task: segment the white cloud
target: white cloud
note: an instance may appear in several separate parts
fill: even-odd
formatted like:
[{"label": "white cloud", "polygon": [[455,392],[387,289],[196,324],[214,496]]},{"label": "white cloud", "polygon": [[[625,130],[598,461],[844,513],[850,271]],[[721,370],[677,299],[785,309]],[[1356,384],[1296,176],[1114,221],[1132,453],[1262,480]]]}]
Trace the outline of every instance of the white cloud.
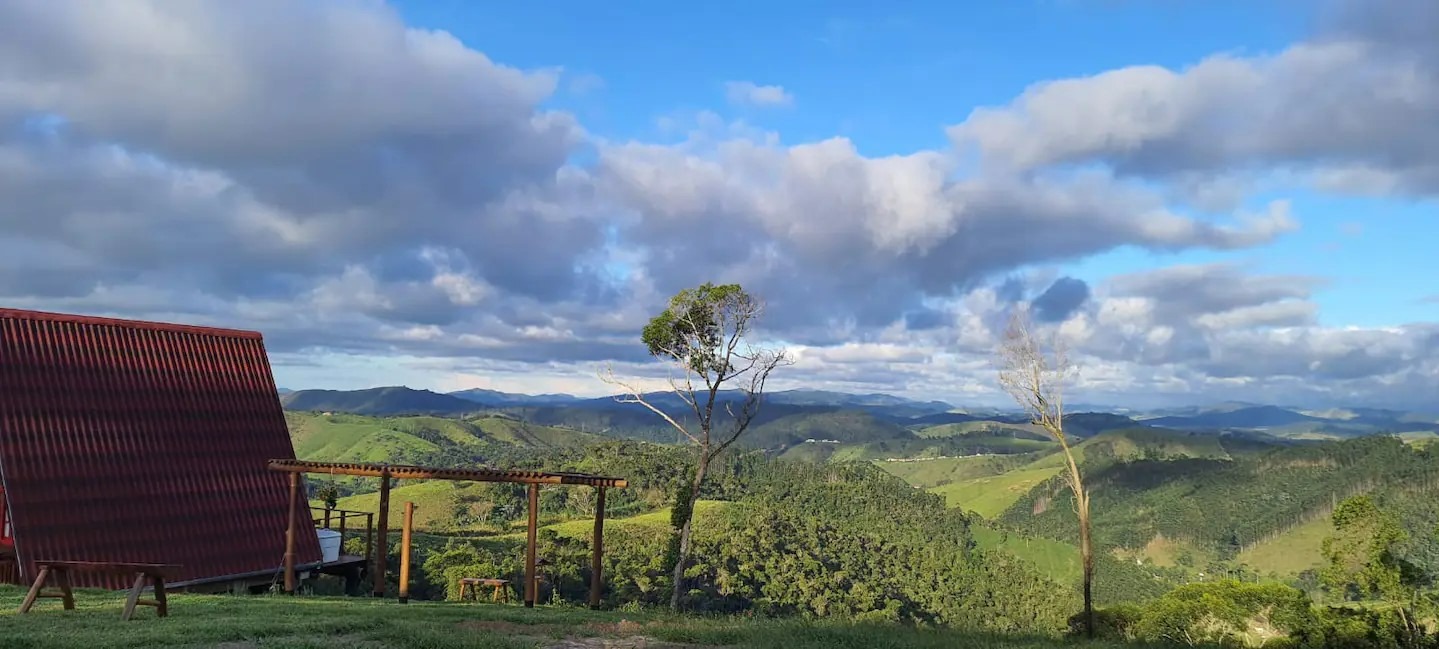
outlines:
[{"label": "white cloud", "polygon": [[759,85],[749,81],[731,81],[725,83],[726,97],[731,104],[738,106],[769,107],[787,107],[794,105],[794,97],[780,85]]},{"label": "white cloud", "polygon": [[1124,175],[1164,178],[1224,177],[1239,172],[1303,170],[1312,173],[1312,183],[1325,190],[1364,193],[1405,193],[1432,196],[1439,192],[1439,163],[1432,153],[1439,144],[1439,120],[1434,119],[1433,106],[1439,105],[1439,48],[1431,35],[1439,32],[1439,11],[1431,0],[1343,0],[1328,29],[1272,55],[1247,57],[1218,53],[1179,71],[1156,66],[1132,66],[1084,77],[1039,82],[1007,105],[978,108],[948,131],[956,147],[979,150],[988,165],[1027,170],[1068,163],[1104,163]]},{"label": "white cloud", "polygon": [[[708,111],[671,123],[682,142],[613,141],[587,131],[573,116],[543,107],[563,80],[572,94],[594,89],[591,77],[509,67],[447,33],[408,27],[397,12],[379,3],[97,1],[83,6],[20,0],[0,9],[0,300],[6,305],[261,329],[287,376],[342,381],[367,371],[374,382],[428,377],[448,386],[544,391],[546,384],[581,394],[600,361],[656,381],[664,376],[638,343],[638,329],[673,291],[705,281],[739,281],[770,302],[763,334],[792,342],[801,358],[775,385],[886,391],[941,398],[997,400],[990,359],[1005,316],[1019,301],[1033,301],[1084,357],[1088,394],[1133,400],[1244,392],[1247,399],[1416,398],[1439,383],[1439,330],[1423,322],[1389,330],[1322,328],[1312,294],[1323,278],[1258,275],[1232,264],[1169,267],[1088,284],[1057,271],[1065,263],[1119,249],[1226,252],[1262,247],[1298,229],[1300,217],[1282,197],[1251,213],[1256,176],[1380,194],[1439,192],[1439,135],[1426,115],[1439,100],[1431,11],[1392,0],[1362,19],[1266,57],[1214,56],[1184,70],[1138,67],[1036,85],[1007,105],[979,109],[948,131],[955,144],[983,154],[976,172],[947,149],[874,157],[843,136],[800,143]],[[725,86],[730,101],[748,106],[793,105],[784,88],[736,81]],[[314,360],[356,370],[337,372],[309,367]],[[573,162],[581,146],[593,152],[593,162]]]}]

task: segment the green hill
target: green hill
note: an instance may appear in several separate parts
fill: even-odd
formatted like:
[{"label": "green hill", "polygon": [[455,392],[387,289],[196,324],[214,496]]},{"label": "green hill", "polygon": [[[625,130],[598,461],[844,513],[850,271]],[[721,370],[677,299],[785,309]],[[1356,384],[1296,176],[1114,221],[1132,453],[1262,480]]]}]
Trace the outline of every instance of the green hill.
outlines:
[{"label": "green hill", "polygon": [[1030,454],[1054,448],[1054,443],[1031,439],[1020,439],[977,435],[930,439],[914,437],[892,439],[856,444],[836,443],[818,440],[794,445],[780,453],[783,459],[825,462],[867,461],[897,459],[948,458],[982,456]]},{"label": "green hill", "polygon": [[397,428],[384,420],[356,415],[327,415],[289,412],[286,417],[297,457],[301,459],[324,461],[367,462],[402,462],[407,458],[439,450],[438,444]]},{"label": "green hill", "polygon": [[756,425],[742,439],[744,444],[758,448],[783,448],[805,443],[809,440],[849,444],[864,443],[884,440],[913,438],[912,434],[900,425],[880,419],[870,413],[854,410],[834,410],[830,411],[799,413],[785,416]]},{"label": "green hill", "polygon": [[1029,537],[1015,534],[982,524],[970,527],[976,543],[981,548],[1006,552],[1033,565],[1040,573],[1059,584],[1072,584],[1082,579],[1082,564],[1078,547],[1052,539]]},{"label": "green hill", "polygon": [[974,512],[985,518],[994,518],[1003,513],[1039,484],[1058,474],[1061,468],[1057,465],[1032,466],[1013,470],[996,475],[966,479],[929,488],[930,492],[943,496],[948,506]]},{"label": "green hill", "polygon": [[457,415],[481,410],[481,405],[455,396],[396,386],[350,391],[320,390],[302,390],[283,395],[280,400],[286,409],[295,411],[338,412],[366,415],[433,414],[448,415]]},{"label": "green hill", "polygon": [[563,448],[580,446],[601,441],[602,437],[581,432],[531,424],[496,415],[464,420],[425,416],[383,418],[349,414],[328,414],[301,412],[286,412],[286,419],[298,458],[311,460],[402,463],[412,461],[421,456],[454,447],[474,449],[491,443],[526,448]]},{"label": "green hill", "polygon": [[[452,528],[454,501],[457,496],[472,488],[472,484],[447,481],[428,481],[419,483],[403,484],[392,488],[390,493],[389,524],[394,529],[400,529],[405,501],[415,502],[415,530],[446,530]],[[379,512],[379,496],[378,491],[341,498],[337,502],[337,509],[375,513]],[[324,480],[323,476],[310,476],[311,481]]]},{"label": "green hill", "polygon": [[[1224,460],[1213,447],[1186,445],[1187,453],[1207,452],[1210,457],[1122,458],[1100,457],[1094,445],[1086,448],[1085,466],[1091,491],[1096,541],[1103,548],[1143,549],[1159,538],[1185,543],[1198,555],[1225,559],[1312,520],[1315,513],[1352,494],[1372,492],[1401,509],[1406,525],[1425,541],[1414,548],[1415,552],[1433,553],[1438,549],[1429,543],[1439,511],[1433,504],[1432,492],[1439,487],[1439,456],[1421,452],[1393,437],[1373,436],[1350,440],[1303,445],[1273,446],[1261,454],[1244,450]],[[1074,538],[1073,514],[1065,504],[1069,496],[1055,483],[1026,493],[999,517],[1005,524],[1027,533],[1065,540]],[[1287,566],[1263,559],[1266,550],[1259,548],[1255,560],[1279,572]]]},{"label": "green hill", "polygon": [[875,460],[876,465],[912,485],[921,488],[930,488],[974,478],[979,478],[997,475],[1021,466],[1033,459],[1033,455],[983,456],[951,457],[926,459],[901,459]]},{"label": "green hill", "polygon": [[[664,509],[626,518],[610,518],[605,521],[606,534],[615,529],[634,531],[644,530],[658,534],[670,534],[671,508]],[[694,525],[697,534],[701,534],[713,527],[714,517],[736,504],[725,501],[700,500],[696,502],[694,513]],[[593,519],[578,519],[543,526],[543,529],[552,530],[562,537],[581,539],[591,539],[593,532]],[[524,535],[520,531],[508,536],[517,539]]]},{"label": "green hill", "polygon": [[926,438],[941,438],[982,434],[1044,440],[1050,439],[1041,428],[1033,424],[1017,424],[987,420],[979,420],[942,424],[922,427],[915,430],[916,435]]},{"label": "green hill", "polygon": [[1328,516],[1316,516],[1312,520],[1296,526],[1241,551],[1237,557],[1237,561],[1252,568],[1262,574],[1274,573],[1282,577],[1292,577],[1305,570],[1319,567],[1323,561],[1321,550],[1323,539],[1334,531]]},{"label": "green hill", "polygon": [[[1038,485],[1056,475],[1064,466],[1063,454],[1057,450],[1057,443],[1023,439],[1010,441],[1035,445],[1026,450],[1044,449],[1052,451],[1025,465],[1002,460],[983,463],[967,458],[953,458],[961,461],[913,467],[891,466],[909,463],[883,463],[883,467],[914,485],[943,496],[949,506],[975,512],[987,518],[998,516]],[[1110,461],[1123,459],[1230,458],[1229,454],[1217,437],[1143,428],[1133,428],[1105,432],[1074,445],[1076,459],[1082,463],[1088,458]],[[964,426],[972,422],[948,424],[942,426]],[[1034,454],[1020,456],[1032,460]]]}]

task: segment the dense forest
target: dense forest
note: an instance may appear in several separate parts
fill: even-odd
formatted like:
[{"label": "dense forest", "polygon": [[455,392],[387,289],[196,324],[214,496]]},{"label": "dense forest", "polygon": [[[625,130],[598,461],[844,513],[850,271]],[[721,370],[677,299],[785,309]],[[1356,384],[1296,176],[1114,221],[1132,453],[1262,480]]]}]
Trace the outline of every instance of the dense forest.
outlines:
[{"label": "dense forest", "polygon": [[[1436,562],[1435,448],[1417,448],[1385,435],[1322,443],[1265,443],[1246,438],[1213,438],[1152,431],[1098,435],[1082,447],[1084,469],[1092,480],[1098,552],[1095,591],[1104,633],[1134,639],[1171,641],[1294,642],[1307,646],[1421,646],[1401,633],[1400,618],[1389,608],[1344,604],[1365,599],[1321,581],[1317,569],[1282,581],[1234,568],[1234,554],[1304,522],[1327,517],[1348,497],[1367,492],[1409,532],[1395,544],[1395,555],[1430,579]],[[1041,480],[991,520],[950,505],[942,495],[893,474],[879,458],[803,457],[738,446],[713,465],[696,509],[696,535],[684,604],[691,611],[766,616],[821,616],[1014,632],[1053,633],[1076,629],[1080,585],[1039,551],[1064,553],[1074,534],[1072,514],[1054,480]],[[691,475],[692,452],[682,446],[603,437],[504,418],[451,419],[420,417],[382,419],[291,414],[298,447],[322,455],[400,452],[406,462],[458,466],[482,465],[623,475],[631,486],[608,492],[604,607],[627,608],[665,605],[672,581],[671,508]],[[404,484],[426,502],[410,596],[417,598],[455,598],[461,576],[506,577],[517,585],[522,571],[524,491],[519,485],[435,483]],[[547,486],[540,497],[541,601],[581,605],[588,594],[592,489]],[[1046,451],[1023,448],[1014,453],[976,456],[935,481],[940,490],[948,479],[1026,472],[1047,465]],[[1173,566],[1130,560],[1122,549],[1143,546],[1158,535],[1181,540],[1199,556]],[[335,488],[350,507],[362,507],[374,485],[362,480],[315,480],[311,491]],[[978,442],[1031,438],[1013,427],[933,432]],[[1264,618],[1268,637],[1249,628],[1257,618]],[[390,546],[392,573],[399,549]]]}]

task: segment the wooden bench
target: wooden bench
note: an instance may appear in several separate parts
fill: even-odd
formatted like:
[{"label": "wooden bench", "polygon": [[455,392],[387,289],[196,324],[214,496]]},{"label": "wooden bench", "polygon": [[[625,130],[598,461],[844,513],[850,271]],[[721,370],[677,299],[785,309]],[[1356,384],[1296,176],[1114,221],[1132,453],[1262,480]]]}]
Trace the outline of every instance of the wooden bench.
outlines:
[{"label": "wooden bench", "polygon": [[[137,605],[152,606],[156,608],[158,617],[165,617],[169,614],[165,589],[165,580],[176,573],[181,566],[169,564],[69,561],[35,561],[39,572],[18,613],[28,613],[38,598],[61,598],[65,610],[75,609],[72,587],[71,572],[98,572],[116,574],[134,575],[134,581],[124,608],[121,620],[131,620]],[[146,587],[147,580],[153,588],[154,600],[140,600],[141,591]],[[58,590],[46,592],[44,588],[47,580],[53,573]]]},{"label": "wooden bench", "polygon": [[464,601],[467,593],[478,602],[478,587],[493,587],[492,601],[500,601],[503,593],[503,601],[509,603],[509,591],[507,587],[510,582],[504,579],[480,578],[460,578],[459,600]]}]

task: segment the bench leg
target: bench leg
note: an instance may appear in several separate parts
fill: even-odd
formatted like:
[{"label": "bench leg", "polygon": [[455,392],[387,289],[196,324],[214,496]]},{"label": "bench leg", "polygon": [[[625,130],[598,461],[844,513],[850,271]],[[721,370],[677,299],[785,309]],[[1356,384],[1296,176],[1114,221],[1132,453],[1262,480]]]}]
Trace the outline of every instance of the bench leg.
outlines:
[{"label": "bench leg", "polygon": [[168,605],[164,578],[160,576],[153,576],[151,581],[155,595],[156,606],[157,610],[157,616],[162,618],[168,616]]},{"label": "bench leg", "polygon": [[461,602],[465,601],[467,590],[468,584],[464,582],[461,582],[458,599]]},{"label": "bench leg", "polygon": [[45,567],[40,569],[34,582],[31,588],[23,601],[19,611],[20,614],[28,613],[34,604],[44,586],[49,574],[50,569]]},{"label": "bench leg", "polygon": [[132,619],[139,598],[147,577],[142,573],[137,575],[124,608],[121,619],[125,621]]},{"label": "bench leg", "polygon": [[64,610],[74,610],[75,608],[70,571],[66,568],[61,568],[56,571],[57,582],[60,588],[63,605]]}]

